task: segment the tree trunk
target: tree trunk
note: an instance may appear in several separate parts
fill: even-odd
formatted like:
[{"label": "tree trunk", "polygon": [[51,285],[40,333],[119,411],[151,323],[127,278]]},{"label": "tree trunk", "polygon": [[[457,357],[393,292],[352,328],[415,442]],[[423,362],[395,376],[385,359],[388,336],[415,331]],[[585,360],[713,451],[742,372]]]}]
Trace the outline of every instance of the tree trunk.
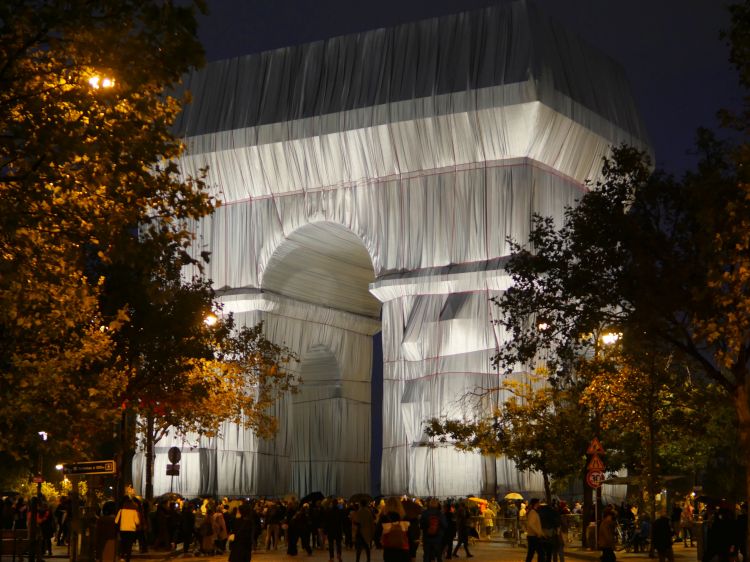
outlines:
[{"label": "tree trunk", "polygon": [[552,497],[550,479],[548,473],[542,471],[544,489],[545,493],[546,502],[551,505]]},{"label": "tree trunk", "polygon": [[582,525],[582,529],[581,538],[582,542],[581,547],[585,548],[592,545],[587,545],[587,533],[588,525],[594,520],[593,499],[593,489],[588,484],[586,480],[586,471],[584,470],[582,474],[583,484],[583,502]]},{"label": "tree trunk", "polygon": [[126,489],[132,485],[132,463],[135,453],[135,427],[133,415],[129,410],[123,410],[120,421],[119,436],[119,449],[116,455],[117,466],[118,470],[117,487],[117,497],[120,498],[124,497]]},{"label": "tree trunk", "polygon": [[[750,451],[750,391],[747,385],[747,375],[741,379],[743,383],[738,383],[735,389],[735,406],[739,424],[739,437],[741,449],[745,451]],[[750,496],[750,463],[746,463],[745,468],[746,473],[745,478],[746,483],[745,500],[747,502]],[[748,518],[746,532],[746,536],[745,553],[749,552],[748,547],[750,544],[750,518]]]},{"label": "tree trunk", "polygon": [[151,502],[154,494],[153,487],[154,461],[154,415],[150,412],[147,416],[146,441],[146,449],[145,453],[146,459],[146,466],[145,499]]}]

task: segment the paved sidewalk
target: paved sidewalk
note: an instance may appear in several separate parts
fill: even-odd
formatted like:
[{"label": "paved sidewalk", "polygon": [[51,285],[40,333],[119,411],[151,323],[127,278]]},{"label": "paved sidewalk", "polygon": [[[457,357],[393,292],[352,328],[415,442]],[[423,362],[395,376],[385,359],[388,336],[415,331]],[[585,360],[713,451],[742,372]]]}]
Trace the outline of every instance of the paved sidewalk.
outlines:
[{"label": "paved sidewalk", "polygon": [[[469,547],[473,555],[472,562],[525,562],[526,546],[515,546],[506,542],[494,541],[480,541]],[[160,562],[183,562],[226,562],[228,555],[206,556],[183,556],[181,550],[173,552],[153,551],[146,553],[137,553],[137,546],[132,559],[141,562],[152,560]],[[312,556],[306,555],[303,550],[298,556],[288,556],[283,548],[275,551],[258,550],[253,552],[253,560],[257,562],[328,562],[328,550],[314,550]],[[566,559],[596,562],[600,556],[599,552],[582,549],[579,545],[569,545],[565,553]],[[684,548],[681,543],[677,543],[674,547],[675,562],[695,562],[697,558],[695,547]],[[616,553],[617,561],[649,561],[648,553],[628,553],[621,551]],[[55,547],[53,549],[53,558],[58,559],[67,558],[67,547]],[[343,562],[356,562],[354,550],[345,550],[343,554]],[[371,562],[382,562],[382,551],[373,549]],[[462,562],[467,562],[462,550],[458,559],[452,559]],[[422,562],[422,549],[417,552],[417,562]],[[359,562],[367,562],[363,556]]]}]

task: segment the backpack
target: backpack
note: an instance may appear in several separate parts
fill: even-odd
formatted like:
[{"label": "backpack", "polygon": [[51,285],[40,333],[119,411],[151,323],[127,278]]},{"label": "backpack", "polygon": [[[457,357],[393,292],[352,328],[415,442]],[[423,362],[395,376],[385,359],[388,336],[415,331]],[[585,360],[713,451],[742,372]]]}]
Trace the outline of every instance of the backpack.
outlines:
[{"label": "backpack", "polygon": [[427,522],[425,530],[426,535],[434,537],[440,534],[440,516],[434,513],[427,516]]},{"label": "backpack", "polygon": [[[407,531],[409,523],[402,521],[398,521],[390,523],[383,523],[383,533],[381,539],[381,543],[384,548],[398,549],[403,550],[409,550],[409,543]],[[406,525],[404,528],[404,522]]]}]

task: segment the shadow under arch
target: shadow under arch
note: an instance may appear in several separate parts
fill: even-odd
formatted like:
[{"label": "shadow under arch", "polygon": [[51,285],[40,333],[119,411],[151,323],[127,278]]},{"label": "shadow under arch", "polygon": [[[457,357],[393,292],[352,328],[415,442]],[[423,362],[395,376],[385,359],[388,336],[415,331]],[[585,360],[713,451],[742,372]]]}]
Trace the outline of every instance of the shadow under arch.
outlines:
[{"label": "shadow under arch", "polygon": [[260,286],[263,290],[308,303],[373,318],[380,318],[381,303],[369,292],[369,286],[376,278],[371,257],[362,241],[354,232],[339,224],[331,222],[317,222],[304,225],[293,232],[277,247],[264,269]]}]

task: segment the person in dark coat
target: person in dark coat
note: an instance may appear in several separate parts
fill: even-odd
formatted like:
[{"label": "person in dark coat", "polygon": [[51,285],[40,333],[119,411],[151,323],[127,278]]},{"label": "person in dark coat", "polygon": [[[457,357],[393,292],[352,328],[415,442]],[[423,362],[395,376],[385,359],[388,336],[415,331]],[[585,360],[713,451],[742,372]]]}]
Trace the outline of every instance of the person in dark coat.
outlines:
[{"label": "person in dark coat", "polygon": [[245,504],[240,507],[240,518],[235,521],[234,530],[234,539],[231,544],[229,562],[250,562],[254,543],[255,529],[252,506]]},{"label": "person in dark coat", "polygon": [[435,559],[438,562],[442,562],[442,557],[443,535],[447,528],[447,522],[441,510],[439,501],[435,498],[431,498],[428,503],[428,508],[420,515],[420,526],[422,533],[423,558],[424,562],[430,562]]},{"label": "person in dark coat", "polygon": [[195,530],[195,517],[193,505],[189,502],[185,501],[183,505],[180,518],[180,538],[183,543],[183,554],[187,555],[193,542]]},{"label": "person in dark coat", "polygon": [[452,559],[453,541],[456,535],[456,521],[451,504],[447,503],[443,507],[444,516],[446,520],[446,529],[443,535],[442,546],[445,558],[446,559]]},{"label": "person in dark coat", "polygon": [[329,558],[330,562],[334,562],[334,549],[335,547],[337,561],[341,562],[342,558],[342,541],[344,533],[344,527],[347,521],[347,514],[343,501],[336,502],[335,500],[331,500],[331,502],[323,507],[320,516],[320,523],[327,539],[328,543]]},{"label": "person in dark coat", "polygon": [[736,528],[736,524],[733,505],[721,505],[714,516],[707,533],[707,543],[704,551],[703,562],[710,562],[716,557],[719,562],[728,562],[731,560],[736,560],[738,549]]},{"label": "person in dark coat", "polygon": [[666,562],[664,561],[674,562],[673,541],[673,536],[674,532],[672,526],[672,522],[664,510],[654,522],[652,528],[652,536],[653,548],[656,549],[660,562]]},{"label": "person in dark coat", "polygon": [[97,562],[115,562],[117,559],[117,548],[116,548],[118,532],[118,527],[115,521],[116,506],[114,502],[106,502],[102,509],[102,515],[96,520],[96,535],[95,554]]},{"label": "person in dark coat", "polygon": [[467,558],[474,557],[469,550],[469,536],[470,518],[465,504],[462,501],[458,506],[456,513],[456,525],[458,537],[457,542],[452,554],[453,557],[458,557],[458,551],[461,546],[463,546]]},{"label": "person in dark coat", "polygon": [[360,562],[361,553],[364,551],[366,555],[366,562],[370,562],[371,558],[371,544],[373,540],[375,532],[375,523],[373,514],[369,507],[363,504],[352,514],[351,518],[355,532],[356,562]]}]

